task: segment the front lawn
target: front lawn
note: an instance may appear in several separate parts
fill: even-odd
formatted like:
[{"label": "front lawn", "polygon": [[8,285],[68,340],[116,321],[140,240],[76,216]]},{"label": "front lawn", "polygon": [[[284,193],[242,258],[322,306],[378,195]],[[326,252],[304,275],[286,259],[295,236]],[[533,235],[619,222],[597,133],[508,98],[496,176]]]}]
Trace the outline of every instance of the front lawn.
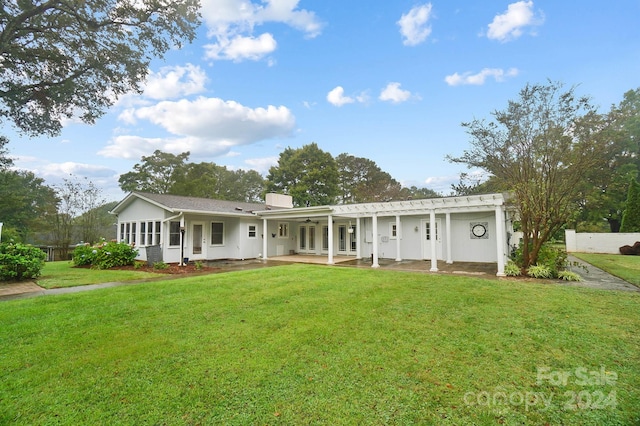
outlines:
[{"label": "front lawn", "polygon": [[74,267],[73,263],[69,261],[57,261],[55,262],[46,262],[41,275],[36,281],[39,286],[47,289],[77,286],[110,282],[118,282],[136,280],[162,276],[165,274],[157,273],[152,273],[133,270],[104,270]]},{"label": "front lawn", "polygon": [[604,254],[582,253],[570,253],[573,255],[609,273],[635,285],[640,286],[640,256],[623,255],[615,254]]},{"label": "front lawn", "polygon": [[349,424],[424,424],[445,425],[586,424],[627,425],[640,423],[640,295],[543,284],[442,275],[308,265],[287,266],[204,276],[0,303],[0,424]]}]

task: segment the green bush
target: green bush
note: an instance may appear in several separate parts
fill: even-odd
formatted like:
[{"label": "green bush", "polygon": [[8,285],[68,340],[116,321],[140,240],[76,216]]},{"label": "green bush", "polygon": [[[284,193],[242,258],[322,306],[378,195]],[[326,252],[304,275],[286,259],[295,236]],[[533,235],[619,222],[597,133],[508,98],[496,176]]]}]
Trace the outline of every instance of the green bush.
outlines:
[{"label": "green bush", "polygon": [[104,242],[94,246],[85,245],[76,247],[73,254],[73,261],[76,266],[89,265],[95,268],[102,269],[107,269],[119,266],[134,265],[138,250],[126,243]]},{"label": "green bush", "polygon": [[157,270],[164,270],[169,268],[169,265],[166,263],[162,261],[158,261],[160,262],[156,262],[153,264],[153,268]]},{"label": "green bush", "polygon": [[574,281],[579,282],[577,281],[582,281],[582,277],[578,274],[572,271],[562,270],[564,271],[559,271],[558,275],[558,279],[559,278],[566,281]]},{"label": "green bush", "polygon": [[[567,262],[567,253],[562,247],[554,246],[550,243],[544,243],[538,254],[536,265],[544,265],[551,273],[551,278],[557,277],[559,272],[564,269]],[[522,243],[514,253],[513,260],[517,266],[523,266],[522,249],[522,245]]]},{"label": "green bush", "polygon": [[0,243],[0,280],[22,280],[35,278],[40,275],[45,263],[46,255],[43,251],[36,247],[19,243]]},{"label": "green bush", "polygon": [[549,267],[545,265],[535,264],[537,265],[530,266],[527,271],[527,274],[532,277],[540,279],[549,279],[554,277],[553,273]]},{"label": "green bush", "polygon": [[505,266],[505,271],[504,271],[506,276],[520,276],[521,274],[521,270],[519,266],[514,262],[513,261],[509,261]]},{"label": "green bush", "polygon": [[80,245],[75,248],[72,255],[73,262],[77,266],[92,265],[94,261],[95,257],[97,253],[97,248],[93,247],[88,244],[83,244],[85,245]]}]

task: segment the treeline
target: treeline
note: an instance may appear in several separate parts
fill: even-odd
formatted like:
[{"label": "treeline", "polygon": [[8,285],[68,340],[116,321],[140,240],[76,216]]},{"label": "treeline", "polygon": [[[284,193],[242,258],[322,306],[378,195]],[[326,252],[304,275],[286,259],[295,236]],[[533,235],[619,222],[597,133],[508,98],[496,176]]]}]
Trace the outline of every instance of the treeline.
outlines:
[{"label": "treeline", "polygon": [[120,188],[126,192],[136,191],[179,195],[236,201],[261,202],[266,192],[277,192],[291,195],[296,206],[318,205],[399,200],[436,197],[441,195],[427,188],[404,187],[369,159],[342,154],[335,158],[329,153],[321,150],[315,142],[296,149],[287,148],[280,155],[277,165],[270,168],[268,175],[264,178],[255,170],[230,170],[225,167],[208,162],[194,163],[188,162],[190,153],[186,152],[176,155],[157,150],[150,156],[143,156],[140,163],[136,164],[131,172],[121,175],[119,180]]}]

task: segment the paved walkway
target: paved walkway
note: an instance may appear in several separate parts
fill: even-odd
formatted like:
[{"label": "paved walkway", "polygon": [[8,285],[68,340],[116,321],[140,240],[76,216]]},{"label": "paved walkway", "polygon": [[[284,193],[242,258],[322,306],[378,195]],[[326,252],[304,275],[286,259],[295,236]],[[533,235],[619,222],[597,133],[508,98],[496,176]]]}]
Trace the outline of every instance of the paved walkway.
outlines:
[{"label": "paved walkway", "polygon": [[580,282],[565,282],[562,284],[569,285],[609,290],[632,291],[640,292],[640,288],[630,283],[612,275],[602,270],[571,255],[568,255],[568,260],[572,266],[571,270],[579,274],[584,279]]},{"label": "paved walkway", "polygon": [[[184,278],[184,275],[168,275],[163,277],[123,282],[114,282],[55,289],[45,289],[32,282],[10,283],[0,284],[0,301],[11,300],[47,295],[77,293],[96,289],[138,284],[148,282]],[[571,270],[577,273],[584,279],[580,282],[553,281],[560,285],[583,287],[607,290],[630,291],[640,292],[639,288],[569,254],[568,259],[572,266]],[[487,263],[459,262],[448,264],[444,262],[438,262],[438,273],[474,276],[485,278],[498,279],[495,275],[497,271],[495,264]],[[293,258],[287,260],[285,255],[276,260],[271,259],[267,261],[256,259],[241,261],[218,261],[210,262],[209,266],[215,267],[216,271],[211,273],[219,273],[260,268],[286,264],[301,261]],[[430,273],[430,262],[410,260],[397,262],[389,259],[379,259],[381,269],[397,270]],[[348,267],[371,268],[370,260],[341,259],[340,266]],[[316,257],[312,263],[319,263],[315,260],[324,257]]]}]

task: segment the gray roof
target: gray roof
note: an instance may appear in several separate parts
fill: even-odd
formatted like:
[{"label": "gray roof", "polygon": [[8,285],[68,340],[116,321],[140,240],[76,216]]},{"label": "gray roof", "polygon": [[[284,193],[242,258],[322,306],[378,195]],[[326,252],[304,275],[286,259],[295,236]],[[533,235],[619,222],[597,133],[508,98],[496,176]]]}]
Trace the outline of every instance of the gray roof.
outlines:
[{"label": "gray roof", "polygon": [[167,210],[175,212],[185,211],[190,212],[213,213],[241,215],[243,214],[250,215],[255,211],[265,210],[269,208],[263,203],[251,203],[203,198],[174,195],[164,194],[157,194],[138,192],[132,192],[111,211],[116,213],[126,206],[134,197],[149,201],[161,206]]}]

